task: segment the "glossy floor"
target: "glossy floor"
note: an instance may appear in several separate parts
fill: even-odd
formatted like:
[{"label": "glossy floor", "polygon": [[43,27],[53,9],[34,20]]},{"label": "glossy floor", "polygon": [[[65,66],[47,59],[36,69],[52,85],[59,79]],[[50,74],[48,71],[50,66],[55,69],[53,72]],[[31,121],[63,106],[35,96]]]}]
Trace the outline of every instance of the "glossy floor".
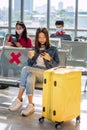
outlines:
[{"label": "glossy floor", "polygon": [[[17,112],[11,112],[8,110],[8,106],[11,104],[12,100],[16,96],[18,92],[18,88],[10,87],[9,88],[2,90],[0,90],[0,105],[1,103],[0,108],[0,130],[55,130],[55,123],[54,123],[50,121],[45,119],[43,123],[41,125],[38,120],[41,116],[42,106],[41,108],[42,100],[42,91],[40,90],[35,90],[34,96],[35,110],[34,114],[31,115],[27,117],[22,117],[20,114],[20,112],[21,110]],[[85,81],[84,77],[82,80],[82,90],[81,95],[82,93],[81,108],[81,120],[80,124],[76,124],[75,120],[70,121],[62,124],[62,126],[61,130],[86,130],[87,128],[87,92],[83,93],[85,92],[83,92]],[[25,94],[24,95],[24,102],[23,107],[25,107],[27,103],[27,98]]]}]

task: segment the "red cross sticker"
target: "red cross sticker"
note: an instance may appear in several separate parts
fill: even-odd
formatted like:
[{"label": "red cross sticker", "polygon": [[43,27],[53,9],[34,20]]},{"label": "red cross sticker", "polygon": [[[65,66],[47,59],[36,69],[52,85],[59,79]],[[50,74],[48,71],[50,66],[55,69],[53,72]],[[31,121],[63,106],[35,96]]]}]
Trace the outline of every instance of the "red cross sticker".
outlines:
[{"label": "red cross sticker", "polygon": [[10,55],[11,55],[11,59],[9,61],[11,64],[15,62],[17,64],[19,64],[21,62],[19,58],[21,55],[21,53],[19,51],[16,55],[13,51]]}]

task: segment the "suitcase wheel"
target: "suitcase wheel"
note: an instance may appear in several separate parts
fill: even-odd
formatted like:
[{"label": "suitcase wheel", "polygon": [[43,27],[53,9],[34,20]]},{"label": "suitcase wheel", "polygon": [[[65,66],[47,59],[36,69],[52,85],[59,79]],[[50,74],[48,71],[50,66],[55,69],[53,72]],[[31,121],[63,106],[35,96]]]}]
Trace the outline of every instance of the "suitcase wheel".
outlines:
[{"label": "suitcase wheel", "polygon": [[76,123],[80,123],[80,116],[77,116],[76,119]]},{"label": "suitcase wheel", "polygon": [[42,123],[44,122],[44,117],[40,117],[42,118],[39,118],[39,122]]},{"label": "suitcase wheel", "polygon": [[55,125],[56,130],[57,129],[61,129],[61,122],[57,123]]}]

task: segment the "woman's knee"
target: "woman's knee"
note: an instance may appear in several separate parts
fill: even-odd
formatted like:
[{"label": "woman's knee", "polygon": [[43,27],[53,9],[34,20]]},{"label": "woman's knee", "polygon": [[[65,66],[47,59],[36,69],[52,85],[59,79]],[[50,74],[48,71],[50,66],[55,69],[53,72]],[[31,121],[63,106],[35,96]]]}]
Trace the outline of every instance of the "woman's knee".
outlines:
[{"label": "woman's knee", "polygon": [[26,73],[29,67],[30,66],[24,66],[22,69],[22,73]]}]

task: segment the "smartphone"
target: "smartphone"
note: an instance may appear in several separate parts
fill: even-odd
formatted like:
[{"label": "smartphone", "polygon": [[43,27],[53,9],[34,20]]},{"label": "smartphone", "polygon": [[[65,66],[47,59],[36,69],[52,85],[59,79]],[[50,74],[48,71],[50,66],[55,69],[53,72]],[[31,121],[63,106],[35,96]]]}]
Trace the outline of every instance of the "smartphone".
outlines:
[{"label": "smartphone", "polygon": [[40,48],[40,53],[43,53],[47,51],[43,48]]},{"label": "smartphone", "polygon": [[17,40],[17,39],[16,35],[12,35],[12,43],[15,44],[16,44]]}]

